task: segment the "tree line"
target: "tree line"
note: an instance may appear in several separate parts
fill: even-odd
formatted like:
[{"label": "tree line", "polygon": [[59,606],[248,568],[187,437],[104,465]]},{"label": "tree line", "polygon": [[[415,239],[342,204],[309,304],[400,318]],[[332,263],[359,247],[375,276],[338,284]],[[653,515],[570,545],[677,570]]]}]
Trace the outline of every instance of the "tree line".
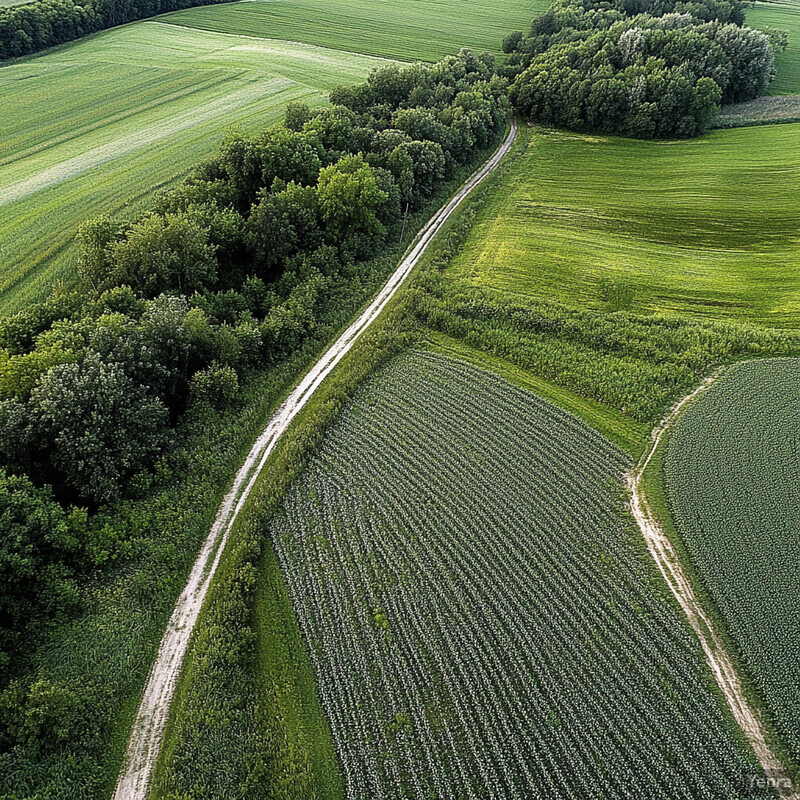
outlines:
[{"label": "tree line", "polygon": [[775,51],[786,47],[786,33],[781,31],[760,32],[744,26],[745,16],[742,0],[616,0],[609,2],[594,0],[554,0],[548,10],[534,20],[527,36],[518,31],[506,37],[502,48],[510,57],[502,72],[511,82],[509,93],[513,105],[523,114],[539,123],[572,129],[616,133],[641,138],[694,136],[706,130],[722,104],[746,101],[763,94],[775,74]]},{"label": "tree line", "polygon": [[103,509],[147,485],[148,475],[174,441],[176,425],[188,415],[212,414],[234,401],[247,375],[290,357],[331,309],[351,294],[360,269],[390,237],[398,237],[404,214],[418,208],[462,166],[495,141],[508,118],[507,82],[494,73],[493,58],[464,51],[433,65],[391,66],[372,73],[363,85],[334,90],[330,107],[314,112],[301,103],[287,106],[284,123],[253,136],[230,135],[181,187],[160,197],[152,209],[128,225],[104,217],[88,221],[79,229],[79,287],[55,292],[50,298],[0,322],[0,515],[5,533],[0,542],[0,673],[16,635],[38,610],[64,608],[75,593],[74,572],[103,560],[94,545],[97,518],[111,525]]}]

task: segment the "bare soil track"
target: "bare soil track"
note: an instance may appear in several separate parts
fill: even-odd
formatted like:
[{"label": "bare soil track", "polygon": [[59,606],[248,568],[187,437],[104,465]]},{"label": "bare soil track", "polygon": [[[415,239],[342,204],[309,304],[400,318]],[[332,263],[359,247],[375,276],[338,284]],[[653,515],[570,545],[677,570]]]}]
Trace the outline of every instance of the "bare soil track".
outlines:
[{"label": "bare soil track", "polygon": [[277,442],[326,377],[351,348],[360,335],[373,323],[409,275],[435,236],[470,192],[492,172],[511,148],[517,132],[516,122],[512,121],[510,131],[497,151],[427,223],[397,269],[369,306],[345,331],[313,366],[274,414],[255,443],[223,501],[204,545],[192,569],[186,586],[177,601],[149,676],[135,720],[124,763],[113,800],[143,800],[147,797],[165,726],[185,655],[202,606],[234,523]]},{"label": "bare soil track", "polygon": [[762,723],[745,696],[740,679],[731,659],[710,618],[704,611],[684,571],[673,546],[648,504],[641,485],[643,475],[662,439],[686,406],[715,382],[721,373],[721,368],[707,378],[689,394],[679,401],[653,431],[651,447],[639,464],[626,476],[631,495],[631,509],[649,550],[670,590],[680,605],[699,640],[707,662],[737,724],[742,730],[765,774],[774,784],[779,796],[785,800],[800,800],[800,797],[780,760],[769,746]]}]

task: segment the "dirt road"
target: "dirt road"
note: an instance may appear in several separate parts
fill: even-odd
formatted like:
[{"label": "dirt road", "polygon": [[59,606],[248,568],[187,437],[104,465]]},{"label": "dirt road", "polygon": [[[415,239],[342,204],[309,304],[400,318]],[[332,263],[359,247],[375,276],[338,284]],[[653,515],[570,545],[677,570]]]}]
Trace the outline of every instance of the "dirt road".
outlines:
[{"label": "dirt road", "polygon": [[467,180],[453,198],[429,220],[402,262],[369,306],[345,331],[314,365],[275,413],[253,447],[234,480],[233,486],[222,502],[210,532],[192,569],[186,586],[177,601],[143,694],[114,796],[114,800],[143,800],[147,797],[166,722],[184,658],[201,608],[233,525],[276,443],[325,378],[350,349],[358,338],[375,320],[418,262],[432,240],[468,194],[493,171],[511,148],[517,132],[517,122],[513,122],[504,142],[491,158]]},{"label": "dirt road", "polygon": [[780,761],[767,743],[763,726],[744,695],[740,679],[728,653],[696,596],[673,547],[648,505],[641,486],[642,477],[664,435],[674,423],[686,405],[711,386],[722,372],[718,370],[678,403],[654,430],[652,446],[646,455],[627,477],[631,498],[631,509],[653,558],[672,593],[680,605],[699,639],[708,664],[736,722],[743,731],[766,775],[774,784],[780,797],[786,800],[800,800],[800,795],[794,788]]}]

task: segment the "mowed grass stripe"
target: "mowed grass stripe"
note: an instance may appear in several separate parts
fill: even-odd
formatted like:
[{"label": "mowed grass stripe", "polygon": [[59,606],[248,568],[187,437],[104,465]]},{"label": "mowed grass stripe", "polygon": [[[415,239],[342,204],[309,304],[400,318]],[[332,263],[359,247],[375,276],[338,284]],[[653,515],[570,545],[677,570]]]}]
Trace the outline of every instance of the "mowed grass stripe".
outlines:
[{"label": "mowed grass stripe", "polygon": [[[142,128],[239,92],[239,86],[251,92],[253,81],[270,81],[277,77],[327,90],[352,73],[342,67],[353,60],[352,77],[357,78],[377,62],[373,59],[362,59],[321,48],[166,27],[156,22],[117,30],[89,53],[94,62],[87,65],[55,60],[46,64],[43,75],[41,63],[30,62],[0,73],[12,90],[22,84],[25,88],[7,94],[7,119],[1,125],[0,163],[10,162],[0,177],[0,187],[107,142],[112,143],[127,135],[132,128]],[[73,84],[85,91],[65,93],[61,102],[52,95],[64,89],[64,70],[71,70]],[[42,78],[36,92],[31,92],[30,78]],[[125,71],[121,65],[136,67]]]},{"label": "mowed grass stripe", "polygon": [[[58,145],[66,144],[80,151],[83,136],[97,137],[98,130],[111,128],[146,110],[155,110],[185,98],[192,104],[206,91],[219,92],[219,84],[236,79],[239,74],[228,71],[216,70],[193,75],[184,70],[173,70],[156,67],[142,67],[129,73],[131,83],[127,86],[122,80],[106,87],[108,68],[105,63],[86,65],[53,65],[57,68],[48,76],[39,76],[27,65],[23,68],[34,77],[41,77],[35,94],[30,92],[23,82],[28,76],[18,77],[17,92],[9,85],[3,99],[9,112],[3,125],[4,139],[0,144],[0,165],[4,166],[3,179],[13,165],[18,164],[29,172],[33,155],[46,151],[54,162],[58,161]],[[74,99],[68,113],[55,112],[46,117],[40,107],[48,99],[53,103],[52,90],[59,91],[63,85],[64,70],[71,70],[76,80],[92,88]],[[152,87],[155,81],[164,93],[154,99]]]},{"label": "mowed grass stripe", "polygon": [[61,162],[52,167],[2,189],[0,196],[0,206],[16,201],[31,194],[56,185],[67,179],[118,158],[122,158],[137,150],[156,144],[163,139],[187,129],[215,119],[255,100],[278,93],[290,86],[291,82],[282,78],[273,78],[263,82],[254,82],[229,94],[171,116],[168,120],[142,128]]},{"label": "mowed grass stripe", "polygon": [[527,30],[534,16],[547,8],[548,0],[391,0],[258,0],[239,3],[190,9],[167,15],[164,19],[203,29],[283,39],[404,60],[434,60],[465,47],[499,53],[503,37],[513,30]]},{"label": "mowed grass stripe", "polygon": [[313,46],[188,29],[156,22],[143,22],[108,31],[40,56],[0,67],[0,89],[4,98],[4,112],[0,117],[0,222],[0,313],[11,313],[45,295],[57,279],[69,276],[74,264],[74,235],[79,223],[100,213],[128,219],[148,207],[155,193],[183,175],[203,158],[229,129],[256,130],[279,121],[288,101],[304,101],[315,107],[326,102],[331,87],[356,82],[385,60]]},{"label": "mowed grass stripe", "polygon": [[718,131],[692,141],[654,142],[541,131],[527,132],[526,153],[512,166],[502,187],[491,193],[464,248],[449,268],[453,277],[493,291],[555,299],[603,309],[605,280],[634,292],[629,308],[643,312],[664,311],[796,325],[800,302],[800,275],[796,268],[800,254],[800,198],[795,190],[800,183],[800,124]]}]

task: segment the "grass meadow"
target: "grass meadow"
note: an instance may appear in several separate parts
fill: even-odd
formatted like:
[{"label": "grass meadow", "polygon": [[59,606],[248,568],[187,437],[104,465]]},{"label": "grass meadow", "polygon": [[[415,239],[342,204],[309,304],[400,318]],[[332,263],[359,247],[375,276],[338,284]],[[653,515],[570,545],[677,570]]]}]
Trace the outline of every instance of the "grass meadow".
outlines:
[{"label": "grass meadow", "polygon": [[748,8],[746,12],[748,26],[761,29],[768,27],[787,30],[789,35],[789,45],[786,51],[777,55],[776,61],[777,71],[776,79],[769,87],[768,94],[800,94],[800,2],[796,0],[769,0],[769,2],[756,2],[753,8]]},{"label": "grass meadow", "polygon": [[172,13],[165,19],[179,24],[211,30],[252,36],[271,37],[404,60],[435,60],[468,46],[477,52],[488,51],[499,54],[502,40],[511,30],[527,30],[533,17],[547,8],[547,0],[400,0],[390,2],[383,0],[247,0],[243,2],[216,7],[202,7]]},{"label": "grass meadow", "polygon": [[523,133],[523,153],[508,173],[502,189],[491,193],[464,248],[449,268],[451,276],[473,287],[519,296],[545,297],[590,308],[604,309],[613,296],[629,311],[675,312],[714,319],[733,319],[778,325],[796,325],[800,301],[800,277],[796,269],[800,248],[796,222],[800,214],[800,197],[794,189],[800,181],[800,124],[718,131],[691,141],[641,141],[533,129]]},{"label": "grass meadow", "polygon": [[298,99],[315,106],[326,101],[327,92],[337,84],[357,82],[384,60],[305,45],[240,37],[144,21],[115,29],[41,55],[0,67],[0,85],[5,107],[0,122],[0,313],[9,313],[45,295],[55,280],[68,274],[74,260],[73,237],[79,222],[101,213],[128,218],[149,205],[155,192],[181,176],[210,151],[228,128],[257,129],[281,118],[286,103]]}]

